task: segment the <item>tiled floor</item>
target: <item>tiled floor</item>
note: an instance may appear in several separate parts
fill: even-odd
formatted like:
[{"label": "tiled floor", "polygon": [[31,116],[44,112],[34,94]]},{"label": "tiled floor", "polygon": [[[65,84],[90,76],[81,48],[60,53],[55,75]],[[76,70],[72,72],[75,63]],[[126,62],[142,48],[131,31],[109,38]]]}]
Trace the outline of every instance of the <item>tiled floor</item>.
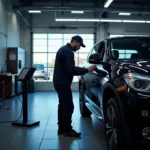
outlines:
[{"label": "tiled floor", "polygon": [[[82,118],[79,112],[78,99],[78,92],[74,92],[73,94],[75,109],[73,116],[73,122],[72,124],[76,131],[81,131],[82,135],[80,139],[78,138],[70,138],[57,135],[57,106],[58,100],[56,92],[36,92],[28,95],[28,120],[40,121],[40,124],[38,126],[28,127],[20,127],[12,126],[10,122],[8,123],[0,123],[0,150],[106,150],[105,140],[104,135],[104,125],[96,118],[92,114],[91,118]],[[0,101],[0,104],[5,104],[0,110],[0,121],[15,120],[20,117],[21,109],[21,103],[17,97],[13,99],[6,100],[4,101]],[[11,108],[8,111],[7,108]]]}]

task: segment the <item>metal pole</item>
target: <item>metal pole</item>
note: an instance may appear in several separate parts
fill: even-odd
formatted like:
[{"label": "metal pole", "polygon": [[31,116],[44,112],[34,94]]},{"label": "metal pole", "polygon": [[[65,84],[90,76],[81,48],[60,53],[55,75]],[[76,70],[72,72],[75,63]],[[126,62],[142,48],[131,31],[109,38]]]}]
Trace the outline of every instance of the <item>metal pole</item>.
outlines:
[{"label": "metal pole", "polygon": [[27,123],[28,119],[28,102],[27,102],[28,100],[27,95],[28,93],[27,89],[28,89],[27,85],[28,87],[27,82],[28,81],[23,81],[23,123]]}]

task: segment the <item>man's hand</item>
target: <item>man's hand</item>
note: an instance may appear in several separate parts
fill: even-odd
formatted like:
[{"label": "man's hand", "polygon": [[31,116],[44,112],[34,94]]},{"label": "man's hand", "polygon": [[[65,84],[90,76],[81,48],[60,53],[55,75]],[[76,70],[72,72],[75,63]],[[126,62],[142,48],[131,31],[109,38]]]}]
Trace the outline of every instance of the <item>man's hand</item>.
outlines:
[{"label": "man's hand", "polygon": [[87,68],[89,73],[90,72],[91,72],[95,70],[96,68],[96,66],[90,66]]}]

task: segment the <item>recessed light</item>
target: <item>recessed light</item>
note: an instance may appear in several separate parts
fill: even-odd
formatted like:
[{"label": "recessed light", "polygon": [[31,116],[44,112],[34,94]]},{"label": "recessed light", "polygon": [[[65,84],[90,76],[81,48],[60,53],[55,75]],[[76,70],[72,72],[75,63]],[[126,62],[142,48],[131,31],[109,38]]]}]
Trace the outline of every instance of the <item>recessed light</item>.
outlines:
[{"label": "recessed light", "polygon": [[145,23],[147,21],[141,20],[124,20],[121,22],[128,23]]},{"label": "recessed light", "polygon": [[32,13],[41,13],[41,11],[39,10],[30,10],[27,12]]},{"label": "recessed light", "polygon": [[123,15],[128,16],[132,14],[130,13],[119,13],[119,15]]},{"label": "recessed light", "polygon": [[79,14],[83,14],[85,12],[83,11],[71,11],[71,13]]}]

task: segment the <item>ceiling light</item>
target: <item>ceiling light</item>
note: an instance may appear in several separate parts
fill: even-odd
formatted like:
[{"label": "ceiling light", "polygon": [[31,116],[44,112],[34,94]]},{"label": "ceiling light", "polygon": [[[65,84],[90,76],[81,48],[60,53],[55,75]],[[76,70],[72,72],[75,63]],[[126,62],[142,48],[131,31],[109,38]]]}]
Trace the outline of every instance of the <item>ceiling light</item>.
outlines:
[{"label": "ceiling light", "polygon": [[130,13],[119,13],[119,15],[124,15],[128,16],[132,14]]},{"label": "ceiling light", "polygon": [[85,19],[75,18],[76,19],[72,18],[56,18],[55,21],[63,21],[78,22],[112,22],[116,23],[114,22],[127,23],[150,23],[150,20],[145,21],[147,20],[130,20],[116,19],[110,19],[112,18],[106,19],[95,19],[97,18],[93,19],[94,18],[89,19]]},{"label": "ceiling light", "polygon": [[100,19],[76,19],[77,21],[88,22],[100,22]]},{"label": "ceiling light", "polygon": [[59,19],[56,18],[55,21],[76,21],[76,19],[67,19],[63,18]]},{"label": "ceiling light", "polygon": [[101,19],[101,22],[122,22],[122,20],[118,20],[108,19]]},{"label": "ceiling light", "polygon": [[70,21],[83,22],[122,22],[122,20],[108,19],[71,19],[67,18],[69,19],[65,18],[56,18],[55,21]]},{"label": "ceiling light", "polygon": [[39,10],[30,10],[27,12],[32,13],[41,13],[41,11]]},{"label": "ceiling light", "polygon": [[71,11],[71,13],[79,14],[83,14],[85,12],[83,11]]},{"label": "ceiling light", "polygon": [[141,20],[124,20],[121,22],[128,23],[145,23],[147,21]]},{"label": "ceiling light", "polygon": [[107,7],[111,4],[113,0],[107,0],[105,4],[104,5],[105,8],[109,8]]},{"label": "ceiling light", "polygon": [[56,18],[55,21],[70,21],[83,22],[100,22],[100,19],[71,19],[67,18],[69,19],[65,18],[58,18],[60,19]]}]

